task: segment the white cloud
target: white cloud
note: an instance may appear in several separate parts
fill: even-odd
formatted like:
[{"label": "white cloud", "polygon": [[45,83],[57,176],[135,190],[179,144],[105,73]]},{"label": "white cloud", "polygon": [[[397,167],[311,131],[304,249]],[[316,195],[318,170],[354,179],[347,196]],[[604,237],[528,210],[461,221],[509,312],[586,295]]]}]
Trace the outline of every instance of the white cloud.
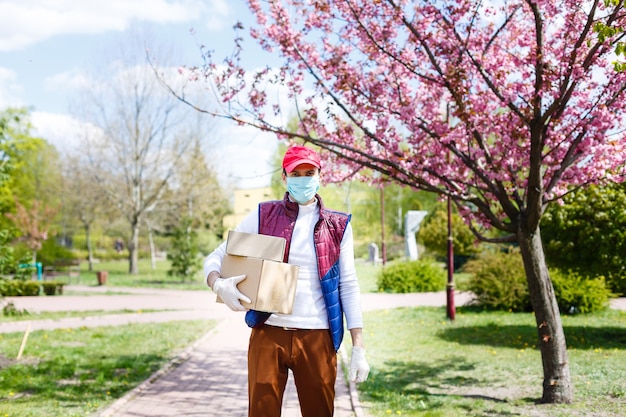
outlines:
[{"label": "white cloud", "polygon": [[33,112],[31,115],[31,122],[33,126],[32,135],[44,139],[56,147],[62,153],[70,152],[79,149],[81,142],[81,137],[84,137],[84,132],[88,129],[96,129],[66,114],[61,114],[41,112]]},{"label": "white cloud", "polygon": [[[213,138],[208,141],[207,159],[217,174],[221,184],[225,187],[246,188],[253,188],[269,186],[272,174],[272,163],[278,143],[276,136],[251,127],[240,126],[230,123],[225,123]],[[33,127],[32,136],[43,138],[56,147],[61,154],[74,153],[81,149],[82,141],[86,131],[90,131],[92,136],[100,130],[96,127],[80,121],[66,114],[61,114],[41,112],[34,112],[30,115]]]},{"label": "white cloud", "polygon": [[220,136],[228,138],[226,143],[214,150],[223,157],[218,158],[216,169],[223,183],[234,183],[237,188],[253,188],[269,186],[272,175],[272,163],[278,144],[278,140],[274,134],[259,131],[258,129],[231,124]]},{"label": "white cloud", "polygon": [[90,83],[88,77],[83,70],[74,69],[53,75],[44,79],[43,84],[44,89],[48,92],[62,92],[66,93],[69,91],[75,91],[79,90]]},{"label": "white cloud", "polygon": [[10,106],[16,107],[23,105],[23,104],[19,98],[22,91],[21,85],[17,84],[16,81],[17,77],[14,71],[0,67],[0,110]]},{"label": "white cloud", "polygon": [[156,23],[181,23],[199,19],[206,20],[208,25],[214,25],[214,29],[220,29],[226,18],[231,16],[231,6],[224,0],[212,0],[208,2],[200,0],[109,0],[105,2],[98,0],[18,0],[3,0],[0,4],[0,51],[18,50],[56,35],[71,34],[92,34],[110,31],[123,31],[135,20]]}]

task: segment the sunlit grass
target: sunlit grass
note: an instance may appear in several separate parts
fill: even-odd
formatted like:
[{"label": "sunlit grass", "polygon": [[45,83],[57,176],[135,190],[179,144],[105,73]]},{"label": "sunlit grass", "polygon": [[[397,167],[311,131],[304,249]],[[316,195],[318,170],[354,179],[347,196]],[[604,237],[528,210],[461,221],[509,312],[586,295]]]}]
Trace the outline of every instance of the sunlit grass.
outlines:
[{"label": "sunlit grass", "polygon": [[82,262],[80,275],[79,279],[74,278],[60,277],[57,279],[70,284],[77,284],[91,286],[98,286],[96,275],[96,271],[108,271],[108,277],[106,285],[108,288],[123,287],[157,288],[166,289],[189,290],[205,290],[206,286],[200,271],[192,277],[187,277],[184,281],[180,278],[167,276],[167,272],[170,267],[170,262],[166,260],[160,260],[155,263],[155,269],[153,269],[149,259],[140,259],[138,263],[138,274],[129,274],[129,263],[125,260],[106,261],[94,263],[92,271],[89,271],[87,262]]},{"label": "sunlit grass", "polygon": [[0,314],[0,323],[19,321],[44,320],[60,320],[68,318],[89,317],[107,315],[147,313],[158,311],[167,311],[165,310],[154,310],[148,309],[140,310],[125,309],[121,310],[100,310],[78,311],[48,312],[23,312],[18,315],[6,315]]},{"label": "sunlit grass", "polygon": [[564,328],[568,339],[570,366],[575,392],[575,403],[570,405],[539,405],[535,402],[540,399],[543,378],[540,353],[536,347],[536,334],[533,314],[525,314],[472,312],[459,308],[455,322],[447,321],[444,308],[402,308],[365,313],[365,333],[368,356],[372,369],[368,381],[360,385],[361,400],[373,417],[395,415],[428,417],[500,416],[582,417],[590,415],[592,409],[603,413],[593,415],[607,417],[623,416],[626,409],[626,343],[626,312],[614,310],[586,316],[564,317]]},{"label": "sunlit grass", "polygon": [[165,364],[216,325],[211,321],[184,321],[178,322],[151,324],[134,324],[112,327],[65,329],[31,332],[23,356],[19,361],[15,360],[24,336],[20,333],[0,334],[0,416],[23,417],[54,417],[85,416],[105,407],[145,380]]}]

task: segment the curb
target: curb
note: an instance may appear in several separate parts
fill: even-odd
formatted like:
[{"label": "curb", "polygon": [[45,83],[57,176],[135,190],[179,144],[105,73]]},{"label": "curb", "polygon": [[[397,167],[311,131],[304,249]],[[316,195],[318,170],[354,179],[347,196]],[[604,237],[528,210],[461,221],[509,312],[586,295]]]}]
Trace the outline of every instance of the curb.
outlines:
[{"label": "curb", "polygon": [[349,373],[350,362],[346,351],[342,345],[339,354],[340,354],[341,366],[344,377],[344,380],[348,386],[351,404],[354,412],[355,417],[367,417],[363,410],[361,406],[356,383],[349,380],[349,377],[345,376],[350,374]]}]

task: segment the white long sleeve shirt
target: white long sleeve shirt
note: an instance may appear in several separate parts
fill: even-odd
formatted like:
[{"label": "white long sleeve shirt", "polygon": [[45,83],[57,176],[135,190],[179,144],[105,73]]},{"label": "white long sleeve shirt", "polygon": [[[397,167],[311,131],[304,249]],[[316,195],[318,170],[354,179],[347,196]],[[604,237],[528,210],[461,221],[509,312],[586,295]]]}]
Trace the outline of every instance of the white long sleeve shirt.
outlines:
[{"label": "white long sleeve shirt", "polygon": [[[321,288],[317,265],[313,236],[313,229],[319,218],[319,205],[315,203],[304,206],[299,204],[299,210],[292,237],[288,259],[288,263],[300,266],[299,270],[293,312],[289,315],[277,313],[273,313],[266,322],[267,325],[307,329],[325,329],[329,328],[327,313]],[[341,242],[339,264],[340,272],[339,289],[340,297],[348,329],[363,327],[360,293],[360,289],[354,263],[353,235],[351,225],[348,224]],[[206,278],[213,271],[220,272],[222,260],[225,254],[226,242],[224,242],[207,257],[204,262],[204,273]],[[258,210],[252,212],[236,227],[236,231],[248,233],[258,233]]]}]

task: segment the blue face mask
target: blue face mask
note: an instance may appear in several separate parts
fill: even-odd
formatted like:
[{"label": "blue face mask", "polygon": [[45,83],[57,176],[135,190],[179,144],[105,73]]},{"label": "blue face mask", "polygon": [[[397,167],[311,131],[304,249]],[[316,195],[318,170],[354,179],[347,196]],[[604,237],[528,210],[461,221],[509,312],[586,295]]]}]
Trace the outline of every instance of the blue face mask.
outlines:
[{"label": "blue face mask", "polygon": [[315,176],[286,177],[287,189],[291,197],[297,202],[303,204],[313,199],[320,187],[319,178],[316,174]]}]

